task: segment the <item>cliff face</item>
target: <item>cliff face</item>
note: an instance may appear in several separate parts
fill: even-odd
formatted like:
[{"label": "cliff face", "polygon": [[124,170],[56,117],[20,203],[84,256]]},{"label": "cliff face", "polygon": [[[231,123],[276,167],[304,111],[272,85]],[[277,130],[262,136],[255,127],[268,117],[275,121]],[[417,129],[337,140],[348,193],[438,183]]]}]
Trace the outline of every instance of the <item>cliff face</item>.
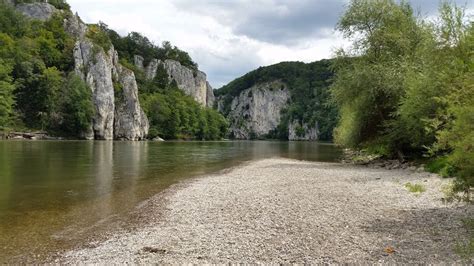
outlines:
[{"label": "cliff face", "polygon": [[319,128],[317,123],[316,122],[313,126],[306,124],[301,125],[298,121],[293,121],[293,122],[289,124],[288,131],[288,139],[291,141],[315,141],[319,139]]},{"label": "cliff face", "polygon": [[163,61],[155,59],[151,60],[147,66],[144,66],[142,56],[135,56],[134,60],[135,65],[143,70],[147,79],[153,79],[156,75],[159,66],[163,66],[168,74],[170,82],[174,80],[177,84],[178,88],[182,90],[185,94],[190,96],[203,106],[209,107],[213,107],[215,99],[212,88],[207,81],[207,77],[205,73],[197,70],[194,70],[182,65],[178,61],[172,60],[165,60]]},{"label": "cliff face", "polygon": [[[87,27],[81,20],[77,15],[64,22],[68,32],[76,38],[76,42],[74,50],[75,72],[85,80],[92,90],[93,94],[93,100],[96,110],[92,125],[89,131],[84,133],[84,137],[88,139],[100,139],[109,140],[113,139],[138,140],[144,139],[148,133],[149,126],[148,121],[143,111],[140,106],[138,98],[138,89],[133,72],[122,66],[118,61],[118,55],[113,46],[107,51],[95,44],[86,37]],[[122,90],[115,91],[114,86],[115,82]]]},{"label": "cliff face", "polygon": [[237,139],[243,139],[260,138],[264,137],[278,126],[281,120],[281,111],[288,106],[288,102],[290,98],[290,94],[287,87],[284,83],[277,81],[259,84],[241,92],[239,96],[234,98],[231,104],[231,110],[227,118],[229,119],[231,136]]},{"label": "cliff face", "polygon": [[[257,84],[248,89],[242,91],[238,96],[233,98],[230,107],[227,118],[230,124],[230,132],[232,138],[239,139],[255,139],[264,138],[279,126],[282,121],[281,111],[289,107],[291,94],[287,84],[280,81],[271,81]],[[318,123],[310,125],[306,123],[301,124],[298,120],[291,120],[288,124],[288,140],[293,141],[314,141],[318,140],[320,135]],[[225,113],[224,103],[225,97],[219,97],[217,101],[218,112]]]},{"label": "cliff face", "polygon": [[[33,3],[28,3],[18,4],[15,8],[26,16],[43,21],[45,21],[49,19],[57,10],[55,7],[47,3],[41,2],[37,2]],[[6,1],[6,3],[11,4],[15,4],[13,0],[9,1]]]}]

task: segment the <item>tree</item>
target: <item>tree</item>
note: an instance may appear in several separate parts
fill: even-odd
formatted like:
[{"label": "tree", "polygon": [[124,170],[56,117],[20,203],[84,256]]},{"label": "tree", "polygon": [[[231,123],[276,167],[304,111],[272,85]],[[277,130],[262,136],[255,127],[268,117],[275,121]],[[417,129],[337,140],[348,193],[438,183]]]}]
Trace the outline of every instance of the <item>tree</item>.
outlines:
[{"label": "tree", "polygon": [[404,80],[406,63],[412,61],[423,36],[423,32],[410,6],[404,0],[399,4],[391,0],[370,1],[366,0],[353,0],[339,22],[337,27],[345,36],[353,41],[353,48],[348,51],[339,51],[338,58],[333,66],[336,72],[336,77],[332,86],[332,96],[340,109],[341,119],[335,131],[335,139],[337,143],[352,147],[363,146],[381,147],[387,155],[400,154],[407,148],[406,143],[386,139],[392,137],[387,133],[392,131],[390,124],[395,114],[400,100],[405,94]]},{"label": "tree", "polygon": [[64,85],[61,95],[61,102],[60,111],[63,119],[60,125],[60,130],[70,136],[80,137],[82,133],[88,130],[91,125],[95,110],[92,100],[92,94],[91,90],[83,80],[74,73],[70,73]]},{"label": "tree", "polygon": [[7,65],[4,61],[0,59],[0,130],[6,128],[9,124],[12,112],[13,111],[12,106],[14,102],[13,97],[13,90],[14,88],[10,74],[12,70],[11,66]]}]

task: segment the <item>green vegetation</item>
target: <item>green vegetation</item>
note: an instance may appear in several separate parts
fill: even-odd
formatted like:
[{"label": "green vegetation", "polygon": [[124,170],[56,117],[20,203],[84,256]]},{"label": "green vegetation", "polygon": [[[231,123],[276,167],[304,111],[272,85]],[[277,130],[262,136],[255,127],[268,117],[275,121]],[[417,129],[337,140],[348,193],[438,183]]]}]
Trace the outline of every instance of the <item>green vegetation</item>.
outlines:
[{"label": "green vegetation", "polygon": [[[27,20],[24,16],[15,11],[13,7],[6,4],[0,3],[0,75],[0,129],[5,130],[22,128],[47,130],[54,134],[65,134],[73,136],[78,134],[78,129],[88,128],[91,120],[85,121],[82,117],[90,118],[94,112],[90,108],[91,102],[90,89],[78,79],[72,79],[78,84],[71,84],[71,78],[66,74],[73,71],[73,53],[74,41],[65,31],[63,27],[63,21],[71,13],[65,12],[56,14],[49,20],[45,22]],[[54,1],[60,7],[67,8],[64,1]]]},{"label": "green vegetation", "polygon": [[328,88],[331,82],[333,74],[330,68],[331,61],[327,60],[321,60],[321,61],[308,64],[297,62],[285,62],[266,67],[261,67],[233,81],[227,85],[215,91],[216,96],[220,96],[224,97],[224,110],[223,112],[226,116],[229,112],[232,99],[240,94],[240,92],[253,86],[259,83],[268,82],[276,80],[280,80],[288,85],[291,95],[291,102],[289,107],[283,111],[282,121],[276,130],[269,137],[284,139],[288,139],[288,125],[290,121],[298,120],[303,123],[313,124],[318,123],[320,127],[321,139],[329,141],[332,137],[332,132],[337,120],[337,111],[334,105],[330,104],[330,92]]},{"label": "green vegetation", "polygon": [[455,249],[456,253],[458,253],[461,257],[465,259],[469,259],[474,257],[474,221],[473,217],[468,219],[461,220],[468,233],[470,237],[468,242],[463,244],[458,244]]},{"label": "green vegetation", "polygon": [[[52,5],[58,9],[63,10],[70,10],[70,7],[68,3],[64,0],[48,0],[48,3]],[[15,0],[14,2],[15,4],[30,3],[38,2],[42,2],[44,1],[34,0]]]},{"label": "green vegetation", "polygon": [[[8,4],[0,3],[0,89],[0,130],[45,130],[52,134],[73,137],[78,137],[90,128],[94,112],[91,90],[81,78],[73,74],[74,66],[73,55],[74,39],[64,31],[63,20],[72,14],[65,0],[48,1],[56,7],[66,11],[57,14],[45,22],[29,20]],[[123,65],[135,72],[144,109],[150,119],[151,125],[150,137],[161,136],[168,139],[221,139],[226,135],[227,124],[224,118],[214,110],[204,108],[177,89],[176,83],[170,83],[164,67],[159,68],[156,78],[152,80],[146,80],[143,72],[131,63],[134,55],[142,55],[148,62],[153,58],[178,60],[183,65],[197,69],[197,65],[191,59],[188,54],[165,42],[162,47],[155,46],[145,37],[137,33],[132,33],[125,37],[121,37],[115,32],[107,28],[104,23],[89,25],[87,36],[96,46],[108,51],[115,44]],[[117,92],[122,90],[121,85],[115,82],[114,87]],[[122,93],[117,93],[116,100],[120,102]],[[30,3],[36,1],[17,1],[16,3]]]},{"label": "green vegetation", "polygon": [[352,0],[336,27],[354,44],[350,50],[340,50],[334,63],[335,77],[331,89],[333,98],[340,111],[340,120],[334,132],[335,140],[338,144],[357,149],[367,149],[391,158],[395,157],[401,160],[419,158],[427,155],[432,161],[427,168],[447,176],[457,175],[456,190],[468,193],[474,185],[474,54],[474,23],[467,20],[461,8],[445,3],[440,5],[440,18],[434,22],[428,21],[416,15],[410,5],[404,1],[382,0],[378,1]]},{"label": "green vegetation", "polygon": [[426,188],[421,184],[413,184],[409,182],[404,185],[408,190],[409,192],[414,193],[422,193],[426,191]]},{"label": "green vegetation", "polygon": [[181,50],[177,47],[166,41],[162,43],[162,46],[158,46],[153,43],[146,37],[136,32],[130,32],[127,36],[123,37],[113,30],[109,29],[107,25],[101,22],[97,26],[108,36],[114,47],[119,53],[120,57],[130,62],[134,62],[134,55],[141,55],[144,59],[144,64],[146,65],[153,59],[165,60],[170,59],[180,62],[184,66],[188,67],[194,70],[198,70],[198,65],[193,61],[187,52]]}]

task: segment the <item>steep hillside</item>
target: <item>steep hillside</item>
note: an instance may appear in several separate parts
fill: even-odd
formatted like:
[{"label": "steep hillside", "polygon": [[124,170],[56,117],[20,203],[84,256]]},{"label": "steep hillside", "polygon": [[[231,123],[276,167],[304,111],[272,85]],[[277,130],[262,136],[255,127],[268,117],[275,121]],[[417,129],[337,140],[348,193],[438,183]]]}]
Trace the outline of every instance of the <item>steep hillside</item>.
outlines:
[{"label": "steep hillside", "polygon": [[136,32],[122,37],[102,23],[87,25],[76,15],[72,14],[69,6],[64,0],[37,1],[1,0],[0,5],[0,99],[0,130],[43,130],[55,135],[75,138],[141,140],[149,137],[213,139],[224,137],[226,125],[225,119],[216,112],[206,107],[213,104],[214,96],[204,74],[186,53],[166,42],[160,48]]},{"label": "steep hillside", "polygon": [[274,138],[296,140],[330,140],[337,117],[337,111],[329,102],[329,93],[328,89],[332,75],[329,59],[307,64],[300,62],[284,62],[274,65],[257,69],[231,82],[227,85],[215,91],[219,111],[230,120],[230,136],[237,139]]}]

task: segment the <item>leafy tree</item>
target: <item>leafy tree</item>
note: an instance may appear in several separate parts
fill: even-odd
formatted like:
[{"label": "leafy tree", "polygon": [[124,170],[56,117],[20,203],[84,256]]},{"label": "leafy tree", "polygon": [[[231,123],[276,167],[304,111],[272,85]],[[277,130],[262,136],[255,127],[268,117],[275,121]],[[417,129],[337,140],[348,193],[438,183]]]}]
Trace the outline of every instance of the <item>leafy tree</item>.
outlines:
[{"label": "leafy tree", "polygon": [[12,106],[14,101],[13,98],[13,90],[14,88],[10,74],[12,70],[11,66],[7,65],[4,61],[0,59],[0,129],[5,129],[9,124],[12,113]]},{"label": "leafy tree", "polygon": [[353,41],[353,49],[349,51],[340,51],[334,65],[336,77],[332,86],[332,94],[335,101],[340,108],[341,119],[335,131],[335,142],[351,147],[364,146],[378,146],[391,155],[396,154],[402,157],[402,151],[406,150],[406,143],[391,140],[388,132],[392,131],[390,123],[401,99],[405,94],[404,80],[405,74],[405,65],[413,60],[419,44],[424,36],[411,7],[405,2],[398,3],[392,0],[369,1],[365,0],[353,0],[339,22],[337,27],[345,36]]},{"label": "leafy tree", "polygon": [[60,111],[63,117],[60,126],[60,131],[70,136],[80,137],[80,134],[86,131],[91,126],[91,122],[94,114],[94,106],[92,100],[92,94],[91,90],[83,80],[72,72],[68,77],[61,93],[61,102]]}]

